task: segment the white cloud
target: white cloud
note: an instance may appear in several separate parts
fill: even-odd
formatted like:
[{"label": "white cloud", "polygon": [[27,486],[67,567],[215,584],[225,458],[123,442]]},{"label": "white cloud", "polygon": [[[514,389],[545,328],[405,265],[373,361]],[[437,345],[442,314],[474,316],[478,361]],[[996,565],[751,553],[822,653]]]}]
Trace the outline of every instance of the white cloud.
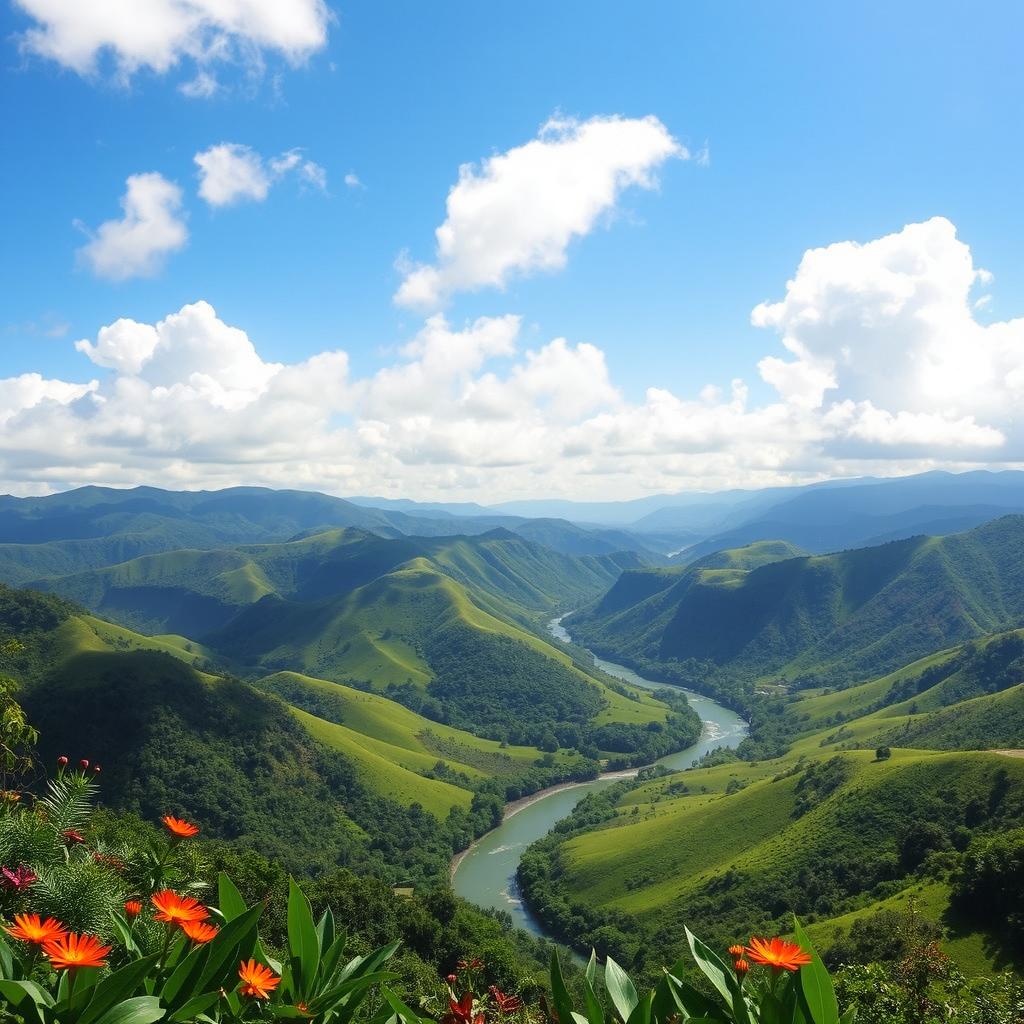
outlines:
[{"label": "white cloud", "polygon": [[437,254],[435,264],[403,266],[404,279],[394,299],[401,305],[427,310],[439,308],[452,293],[490,286],[503,287],[514,274],[559,270],[565,265],[570,241],[591,233],[603,215],[614,209],[622,192],[631,185],[649,189],[656,185],[655,171],[666,159],[689,155],[657,118],[596,117],[584,122],[556,117],[545,124],[535,140],[488,159],[479,167],[467,164],[460,168],[458,183],[448,192],[446,221],[436,230]]},{"label": "white cloud", "polygon": [[1024,319],[982,325],[973,318],[969,294],[978,276],[969,250],[945,220],[922,223],[865,244],[845,242],[806,253],[780,301],[756,307],[753,321],[778,333],[789,355],[768,354],[758,365],[774,395],[758,402],[740,377],[722,388],[708,384],[687,396],[663,379],[633,402],[617,388],[600,347],[559,338],[527,347],[517,316],[486,317],[458,326],[437,313],[377,372],[353,378],[344,351],[326,351],[289,366],[264,360],[245,331],[222,322],[208,303],[196,302],[152,325],[121,318],[75,347],[108,372],[101,381],[78,384],[27,375],[0,382],[0,483],[22,494],[88,482],[215,486],[243,483],[310,487],[334,492],[461,496],[490,500],[517,495],[630,496],[664,490],[766,485],[847,475],[907,473],[930,468],[1024,465]]},{"label": "white cloud", "polygon": [[196,154],[193,160],[199,169],[199,196],[212,206],[227,206],[244,200],[263,201],[268,194],[271,182],[260,155],[247,146],[231,143],[221,143]]},{"label": "white cloud", "polygon": [[210,205],[216,207],[228,206],[244,201],[262,202],[267,196],[272,184],[294,171],[303,182],[323,191],[327,188],[326,171],[322,166],[302,156],[301,150],[293,149],[266,161],[253,148],[240,144],[223,142],[194,155],[194,161],[199,169],[199,195]]},{"label": "white cloud", "polygon": [[138,276],[151,276],[160,270],[167,255],[182,248],[188,239],[188,232],[181,213],[182,190],[157,172],[131,175],[126,182],[126,191],[121,200],[122,219],[106,221],[93,233],[90,242],[79,250],[80,259],[98,276],[114,280],[122,280]]},{"label": "white cloud", "polygon": [[364,187],[358,176],[353,172],[348,172],[344,178],[344,183],[348,188],[357,189]]},{"label": "white cloud", "polygon": [[15,0],[15,4],[35,22],[19,39],[24,50],[48,58],[85,76],[96,73],[104,56],[112,60],[118,78],[126,82],[141,68],[164,74],[187,59],[199,68],[197,75],[181,89],[189,96],[209,96],[215,89],[215,80],[204,70],[213,63],[238,60],[257,68],[264,53],[274,53],[297,65],[325,45],[330,14],[323,0],[162,0]]}]

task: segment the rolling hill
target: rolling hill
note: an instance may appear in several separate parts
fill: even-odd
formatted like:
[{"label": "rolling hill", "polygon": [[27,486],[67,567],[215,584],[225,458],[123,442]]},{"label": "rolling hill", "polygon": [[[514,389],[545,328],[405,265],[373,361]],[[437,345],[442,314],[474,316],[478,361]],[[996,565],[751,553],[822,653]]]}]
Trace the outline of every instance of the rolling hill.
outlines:
[{"label": "rolling hill", "polygon": [[803,686],[821,683],[843,685],[876,676],[937,649],[1024,622],[1024,516],[1006,516],[962,534],[939,538],[919,537],[830,555],[790,558],[749,569],[707,569],[696,565],[674,577],[662,571],[626,573],[605,595],[567,620],[576,635],[600,653],[658,670],[685,663],[747,680],[748,693],[755,679]]},{"label": "rolling hill", "polygon": [[810,922],[823,949],[844,943],[853,922],[918,901],[918,912],[945,936],[967,973],[983,974],[1018,962],[1019,952],[991,926],[950,904],[958,853],[975,837],[992,836],[1024,822],[1024,758],[1007,756],[1003,748],[1024,748],[1024,630],[989,636],[940,652],[852,689],[798,693],[788,699],[792,717],[801,724],[790,750],[782,758],[754,763],[722,758],[712,766],[620,786],[592,797],[524,858],[520,877],[533,909],[556,930],[598,943],[641,965],[645,947],[675,948],[684,923],[727,944],[746,933],[785,930],[790,910]]},{"label": "rolling hill", "polygon": [[40,751],[46,760],[65,753],[102,763],[103,802],[151,819],[169,811],[201,820],[207,836],[240,842],[304,871],[327,871],[342,865],[396,878],[441,876],[451,855],[492,823],[503,802],[555,780],[592,776],[596,766],[574,751],[543,752],[528,746],[504,746],[425,719],[383,697],[292,674],[259,681],[259,686],[197,670],[208,654],[201,646],[177,636],[147,637],[91,616],[56,596],[0,587],[0,640],[17,639],[23,648],[8,657],[2,669],[23,681],[22,704],[42,735]]}]

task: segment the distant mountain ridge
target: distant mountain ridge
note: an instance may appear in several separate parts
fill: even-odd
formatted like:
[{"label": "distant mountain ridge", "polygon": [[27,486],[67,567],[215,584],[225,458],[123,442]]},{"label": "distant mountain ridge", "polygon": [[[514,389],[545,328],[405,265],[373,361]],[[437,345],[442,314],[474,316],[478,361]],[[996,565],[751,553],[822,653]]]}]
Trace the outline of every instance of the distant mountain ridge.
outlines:
[{"label": "distant mountain ridge", "polygon": [[1024,516],[1006,516],[967,532],[940,538],[919,537],[827,555],[790,558],[749,569],[704,569],[698,564],[686,571],[627,572],[603,597],[566,620],[576,636],[601,652],[657,667],[693,661],[750,679],[845,683],[867,678],[936,649],[1024,623]]}]

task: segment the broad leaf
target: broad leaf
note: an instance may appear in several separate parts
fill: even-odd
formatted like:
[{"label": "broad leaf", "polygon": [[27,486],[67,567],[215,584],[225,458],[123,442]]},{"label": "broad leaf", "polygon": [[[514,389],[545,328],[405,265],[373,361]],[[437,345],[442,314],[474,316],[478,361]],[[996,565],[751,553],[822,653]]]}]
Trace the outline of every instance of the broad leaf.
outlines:
[{"label": "broad leaf", "polygon": [[812,963],[801,967],[798,977],[805,1010],[810,1021],[814,1024],[839,1024],[839,1008],[831,977],[799,922],[794,918],[795,934],[800,946],[812,957]]},{"label": "broad leaf", "polygon": [[605,968],[605,985],[612,1003],[623,1022],[628,1022],[639,1000],[635,986],[628,976],[611,957],[607,957]]},{"label": "broad leaf", "polygon": [[226,872],[221,871],[218,876],[218,893],[219,909],[225,921],[229,922],[242,915],[247,909],[245,902],[239,891]]}]

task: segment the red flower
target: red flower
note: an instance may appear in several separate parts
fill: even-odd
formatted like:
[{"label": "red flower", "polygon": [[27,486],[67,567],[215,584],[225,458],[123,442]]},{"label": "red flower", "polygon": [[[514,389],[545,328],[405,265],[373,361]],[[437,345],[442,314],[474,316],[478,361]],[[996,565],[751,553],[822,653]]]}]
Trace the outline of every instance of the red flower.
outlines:
[{"label": "red flower", "polygon": [[442,1020],[442,1024],[485,1024],[485,1015],[481,1011],[474,1014],[473,1009],[474,998],[472,992],[466,992],[459,1001],[449,997],[450,1012]]},{"label": "red flower", "polygon": [[194,899],[190,897],[182,897],[168,889],[152,895],[151,901],[158,912],[154,916],[155,920],[167,923],[180,925],[186,922],[194,922],[206,920],[210,916],[208,910]]},{"label": "red flower", "polygon": [[83,771],[88,769],[90,762],[86,759],[80,759],[79,766]]},{"label": "red flower", "polygon": [[775,970],[798,971],[800,966],[812,963],[812,958],[798,945],[777,937],[766,939],[752,937],[747,950],[748,958],[756,963],[770,966]]},{"label": "red flower", "polygon": [[66,767],[68,763],[68,757],[63,755],[57,758],[57,763],[60,768]]},{"label": "red flower", "polygon": [[129,900],[124,903],[124,911],[127,917],[132,919],[138,916],[142,910],[142,902],[135,900]]},{"label": "red flower", "polygon": [[191,838],[198,834],[200,830],[198,826],[190,823],[183,819],[176,818],[170,815],[165,815],[161,820],[167,829],[177,838]]},{"label": "red flower", "polygon": [[39,879],[31,869],[22,865],[18,867],[13,871],[6,867],[0,868],[2,875],[2,887],[20,891],[26,889]]},{"label": "red flower", "polygon": [[239,977],[242,983],[240,990],[241,994],[254,998],[263,999],[268,999],[271,993],[279,984],[281,979],[277,976],[267,967],[250,958],[249,962],[241,962],[239,969]]},{"label": "red flower", "polygon": [[69,829],[62,832],[62,837],[67,845],[85,844],[85,839],[78,830]]},{"label": "red flower", "polygon": [[50,940],[44,944],[44,951],[55,969],[76,969],[82,967],[106,967],[105,955],[110,952],[111,946],[103,946],[100,940],[94,936],[71,933],[63,937]]},{"label": "red flower", "polygon": [[38,914],[15,914],[13,927],[5,927],[4,930],[13,937],[22,941],[40,945],[52,940],[65,937],[68,933],[64,925],[51,916],[43,922]]},{"label": "red flower", "polygon": [[515,996],[505,994],[495,986],[491,986],[489,991],[497,1006],[500,1014],[509,1014],[514,1013],[521,1009],[523,1005],[522,1000]]},{"label": "red flower", "polygon": [[212,940],[219,933],[219,928],[213,925],[203,922],[191,922],[187,921],[181,923],[180,927],[182,931],[189,939],[198,944],[203,944]]},{"label": "red flower", "polygon": [[457,974],[449,974],[446,979],[449,984],[454,984],[457,980]]}]

